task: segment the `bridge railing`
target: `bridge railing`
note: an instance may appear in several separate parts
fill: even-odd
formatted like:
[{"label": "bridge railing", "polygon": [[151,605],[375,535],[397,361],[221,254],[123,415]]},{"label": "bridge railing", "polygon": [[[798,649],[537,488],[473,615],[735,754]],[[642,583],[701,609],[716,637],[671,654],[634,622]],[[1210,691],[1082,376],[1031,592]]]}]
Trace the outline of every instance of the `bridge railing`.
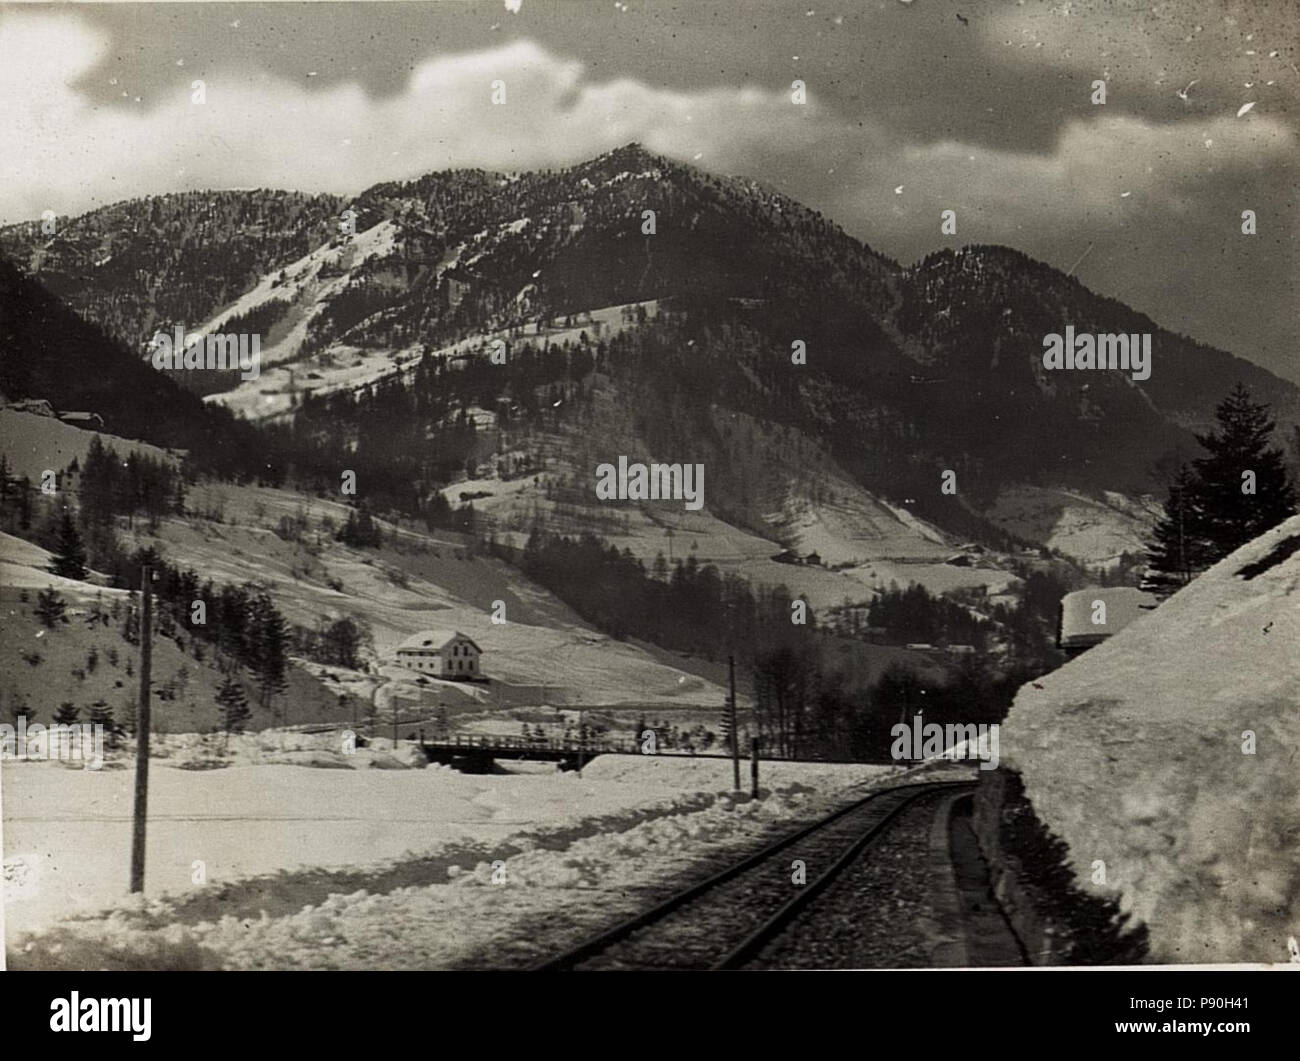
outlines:
[{"label": "bridge railing", "polygon": [[547,751],[554,752],[581,751],[585,753],[616,752],[626,752],[638,750],[635,742],[625,741],[569,738],[525,737],[500,736],[481,734],[455,734],[440,738],[424,739],[423,743],[429,747],[478,749],[508,751]]}]

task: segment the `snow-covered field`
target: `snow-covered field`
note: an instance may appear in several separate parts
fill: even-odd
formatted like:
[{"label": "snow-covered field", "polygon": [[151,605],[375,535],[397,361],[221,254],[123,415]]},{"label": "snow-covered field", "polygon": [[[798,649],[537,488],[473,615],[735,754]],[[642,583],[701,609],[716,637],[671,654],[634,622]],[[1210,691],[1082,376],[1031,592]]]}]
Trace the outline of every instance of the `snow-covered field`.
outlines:
[{"label": "snow-covered field", "polygon": [[[188,502],[197,511],[220,510],[222,523],[192,517],[163,520],[155,538],[138,533],[135,543],[156,545],[170,561],[235,585],[250,581],[266,586],[289,621],[312,627],[320,617],[348,615],[365,620],[372,627],[377,653],[386,659],[401,641],[422,629],[452,627],[468,634],[485,650],[484,670],[492,679],[514,684],[553,687],[569,705],[659,701],[720,707],[726,694],[719,686],[656,659],[647,651],[598,633],[550,594],[535,586],[501,560],[470,556],[463,547],[424,532],[403,532],[401,552],[354,550],[337,543],[326,530],[318,552],[284,540],[272,530],[282,517],[304,516],[313,529],[303,536],[310,543],[323,516],[341,525],[348,510],[341,503],[278,489],[223,484],[195,487]],[[504,601],[508,623],[492,623],[494,601]]]},{"label": "snow-covered field", "polygon": [[3,778],[9,964],[13,965],[294,968],[443,967],[460,963],[520,965],[586,929],[638,908],[647,890],[701,859],[752,844],[782,822],[807,816],[846,797],[853,788],[896,776],[898,768],[849,765],[764,763],[760,799],[731,795],[731,765],[726,760],[607,756],[588,764],[582,777],[522,763],[515,773],[473,777],[445,769],[311,769],[274,762],[198,772],[156,762],[151,771],[146,897],[126,897],[132,770],[76,771],[45,763],[6,763]]},{"label": "snow-covered field", "polygon": [[[1114,895],[1150,929],[1153,960],[1166,962],[1289,961],[1288,937],[1300,936],[1300,581],[1300,517],[1294,517],[1231,555],[1149,614],[1060,669],[1021,689],[1002,729],[1002,761],[1020,771],[1038,816],[1068,843],[1079,886]],[[1105,862],[1106,886],[1092,885],[1097,861]]]}]

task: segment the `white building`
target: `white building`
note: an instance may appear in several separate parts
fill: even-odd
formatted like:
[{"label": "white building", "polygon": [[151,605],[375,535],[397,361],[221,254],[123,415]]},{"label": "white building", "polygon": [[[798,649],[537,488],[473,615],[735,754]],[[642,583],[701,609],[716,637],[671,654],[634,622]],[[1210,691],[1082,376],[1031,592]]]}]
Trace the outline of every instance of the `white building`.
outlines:
[{"label": "white building", "polygon": [[447,679],[468,679],[481,677],[480,659],[482,651],[473,640],[459,631],[449,630],[428,630],[409,637],[397,647],[396,656],[398,663],[413,670]]}]

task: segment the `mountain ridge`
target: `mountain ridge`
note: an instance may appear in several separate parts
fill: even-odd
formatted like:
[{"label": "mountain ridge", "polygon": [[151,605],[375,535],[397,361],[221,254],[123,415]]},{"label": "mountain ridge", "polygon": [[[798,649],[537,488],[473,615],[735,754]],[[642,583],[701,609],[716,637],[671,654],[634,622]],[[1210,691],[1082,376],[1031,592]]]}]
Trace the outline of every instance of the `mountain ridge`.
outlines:
[{"label": "mountain ridge", "polygon": [[[266,380],[244,384],[246,409],[285,408],[321,429],[331,416],[347,438],[369,435],[364,389],[406,380],[420,359],[488,358],[490,335],[509,346],[591,363],[578,377],[564,374],[508,382],[484,368],[477,406],[508,400],[541,409],[536,388],[549,388],[551,402],[604,400],[657,413],[640,416],[642,443],[652,452],[669,442],[679,456],[708,452],[723,461],[718,411],[743,410],[821,445],[854,482],[961,537],[999,536],[987,517],[1004,491],[1023,485],[1135,497],[1160,489],[1172,466],[1196,452],[1193,433],[1210,425],[1214,405],[1239,378],[1285,422],[1300,420],[1300,389],[1258,365],[1161,328],[1143,314],[1014,249],[989,244],[945,248],[903,267],[816,212],[748,178],[714,175],[632,144],[563,169],[507,174],[455,169],[374,185],[348,200],[271,192],[192,194],[149,209],[183,236],[167,268],[189,277],[207,257],[191,246],[222,224],[241,226],[232,258],[217,261],[212,293],[197,285],[166,304],[187,306],[195,320],[271,327],[275,360],[293,368],[286,402],[264,399]],[[70,270],[65,256],[40,247],[35,224],[0,229],[0,249],[42,270],[55,261],[54,284],[85,317],[130,282],[155,291],[161,279],[140,271],[143,208],[114,204],[65,225],[64,245],[86,248],[94,236],[117,253],[89,272]],[[1049,372],[1042,367],[1042,337],[1069,324],[1081,332],[1151,332],[1155,349],[1151,378],[1138,384],[1117,372]],[[138,293],[102,315],[136,340],[159,320],[157,307],[123,324],[149,297]],[[312,393],[317,380],[356,362],[351,409]],[[562,326],[637,304],[667,309],[620,325]],[[764,522],[743,488],[719,488],[752,529]],[[231,383],[202,378],[211,402],[224,403],[242,391],[215,393]],[[959,498],[938,491],[943,471],[956,474]],[[412,469],[420,492],[434,486],[426,464]],[[130,278],[115,274],[117,255],[137,268]],[[355,232],[338,227],[344,209],[352,210]],[[260,250],[250,231],[274,233]],[[804,364],[791,355],[803,343]]]}]

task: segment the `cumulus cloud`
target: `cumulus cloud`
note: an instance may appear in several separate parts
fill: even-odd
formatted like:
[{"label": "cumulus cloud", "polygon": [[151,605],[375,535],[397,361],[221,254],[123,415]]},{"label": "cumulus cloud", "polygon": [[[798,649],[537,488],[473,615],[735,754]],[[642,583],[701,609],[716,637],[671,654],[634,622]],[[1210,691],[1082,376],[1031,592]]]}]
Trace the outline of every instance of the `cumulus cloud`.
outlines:
[{"label": "cumulus cloud", "polygon": [[[290,79],[229,69],[200,75],[204,103],[193,102],[198,86],[179,80],[169,96],[109,107],[92,105],[73,85],[100,60],[111,42],[74,18],[22,13],[0,19],[0,53],[15,59],[0,76],[6,107],[0,115],[0,137],[12,159],[11,178],[0,190],[0,213],[6,220],[84,210],[105,201],[180,189],[271,186],[313,191],[355,191],[375,182],[456,166],[517,169],[570,163],[634,139],[666,154],[735,161],[771,137],[794,151],[814,145],[826,116],[814,101],[796,108],[785,94],[742,87],[683,92],[653,87],[628,79],[592,82],[582,64],[552,54],[532,42],[518,41],[490,50],[432,58],[415,68],[401,94],[375,100],[354,82],[319,89]],[[505,105],[492,103],[494,82],[504,82]]]},{"label": "cumulus cloud", "polygon": [[1006,239],[1030,216],[1049,218],[1061,228],[1078,223],[1122,222],[1119,199],[1125,191],[1155,211],[1180,211],[1202,183],[1208,188],[1210,169],[1290,163],[1298,149],[1294,132],[1280,121],[1265,119],[1248,126],[1229,115],[1206,120],[1193,119],[1161,125],[1128,116],[1117,115],[1067,121],[1050,153],[1007,152],[949,140],[920,145],[901,145],[897,155],[876,156],[862,164],[875,205],[887,205],[885,182],[905,179],[914,196],[951,207],[962,205],[977,213],[986,230],[982,242],[994,239],[987,226]]},{"label": "cumulus cloud", "polygon": [[[8,220],[84,210],[101,202],[180,189],[264,186],[347,193],[380,181],[456,166],[514,169],[569,164],[634,139],[657,151],[729,172],[781,171],[815,159],[827,171],[826,192],[845,224],[870,217],[876,243],[888,244],[915,204],[964,209],[1008,238],[1029,214],[1050,213],[1059,225],[1086,216],[1094,222],[1117,210],[1121,191],[1174,210],[1171,183],[1191,196],[1209,157],[1221,166],[1254,165],[1295,152],[1295,136],[1286,125],[1265,115],[1187,119],[1162,125],[1097,108],[1098,114],[1065,122],[1050,152],[998,150],[950,139],[925,144],[870,122],[851,122],[816,101],[795,107],[784,89],[723,86],[684,91],[647,85],[631,78],[594,81],[583,65],[523,39],[489,50],[430,58],[413,70],[402,93],[377,100],[354,82],[319,88],[312,82],[230,68],[192,75],[202,80],[205,103],[195,103],[193,82],[180,79],[165,98],[96,106],[73,86],[107,53],[112,41],[70,15],[20,12],[0,18],[0,53],[13,58],[0,71],[0,141],[7,145],[10,178],[0,189],[0,215]],[[505,105],[492,104],[493,82],[504,82]],[[892,194],[899,183],[909,188],[904,202]]]}]

